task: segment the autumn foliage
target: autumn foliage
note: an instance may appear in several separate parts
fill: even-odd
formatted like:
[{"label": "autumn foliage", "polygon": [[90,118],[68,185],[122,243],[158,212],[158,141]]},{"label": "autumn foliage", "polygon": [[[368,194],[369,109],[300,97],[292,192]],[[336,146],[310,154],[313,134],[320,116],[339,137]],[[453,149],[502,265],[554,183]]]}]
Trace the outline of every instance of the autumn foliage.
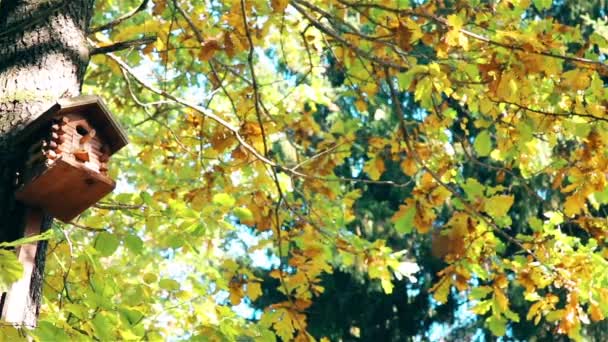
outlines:
[{"label": "autumn foliage", "polygon": [[[232,340],[245,336],[258,340],[308,340],[324,338],[308,333],[309,308],[326,289],[321,277],[337,269],[358,272],[379,283],[385,294],[404,290],[393,286],[395,279],[415,279],[419,270],[414,239],[426,238],[434,256],[445,263],[437,281],[428,285],[438,306],[454,293],[466,297],[493,335],[504,336],[510,323],[526,320],[550,326],[551,332],[583,340],[585,326],[608,316],[607,182],[608,104],[607,76],[608,29],[604,21],[588,22],[586,31],[546,16],[551,0],[476,1],[240,0],[210,2],[156,0],[116,26],[91,33],[91,43],[101,46],[154,33],[157,42],[144,47],[94,57],[89,65],[85,91],[102,94],[128,130],[132,145],[117,156],[109,171],[120,180],[119,190],[70,225],[57,226],[50,235],[44,304],[39,328],[28,332],[39,338],[122,340],[160,340],[169,336],[189,339]],[[399,199],[383,218],[370,216],[361,204],[367,190],[374,187],[399,190]],[[139,6],[137,1],[107,1],[98,1],[92,28]],[[251,307],[270,290],[279,292],[282,298],[247,317],[233,307]],[[528,309],[523,316],[512,309],[512,289],[522,292]],[[0,250],[0,268],[13,267],[7,274],[19,274],[11,258]],[[0,336],[16,336],[17,331],[3,326]],[[0,288],[14,280],[11,276],[0,275]]]}]

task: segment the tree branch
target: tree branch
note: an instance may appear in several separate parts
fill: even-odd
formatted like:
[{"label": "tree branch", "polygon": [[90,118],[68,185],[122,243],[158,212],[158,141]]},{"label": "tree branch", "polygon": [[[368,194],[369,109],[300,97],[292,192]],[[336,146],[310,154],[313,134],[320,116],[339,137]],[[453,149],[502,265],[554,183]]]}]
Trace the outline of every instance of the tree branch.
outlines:
[{"label": "tree branch", "polygon": [[106,56],[116,63],[128,74],[144,88],[154,93],[193,110],[205,117],[214,121],[229,131],[245,149],[257,159],[271,167],[297,177],[308,179],[314,179],[331,182],[358,183],[386,185],[398,187],[407,187],[411,182],[403,183],[398,183],[391,181],[377,181],[361,179],[335,177],[337,178],[330,178],[305,174],[279,164],[263,155],[257,149],[247,142],[243,136],[239,134],[239,128],[234,126],[226,120],[215,114],[208,109],[159,89],[147,82],[136,74],[126,63],[111,53]]},{"label": "tree branch", "polygon": [[176,102],[177,103],[194,110],[204,116],[209,118],[222,126],[231,132],[242,146],[259,160],[273,167],[277,167],[278,165],[264,156],[246,141],[244,137],[240,135],[239,128],[234,126],[224,119],[207,109],[171,94],[163,90],[159,89],[145,81],[140,77],[124,62],[111,53],[107,55],[107,56],[116,63],[132,77],[145,88],[152,92]]},{"label": "tree branch", "polygon": [[[574,62],[591,65],[608,70],[608,65],[602,62],[574,56],[569,56],[540,51],[530,51],[520,46],[508,44],[493,40],[482,35],[461,28],[458,31],[463,34],[474,39],[484,42],[488,44],[501,47],[515,51],[521,51],[525,53],[540,55],[553,58]],[[422,17],[437,23],[444,27],[449,28],[450,26],[446,19],[430,14],[409,10],[405,10],[374,3],[352,2],[344,0],[337,0],[341,3],[347,6],[352,7],[373,8],[406,16],[415,17]],[[299,2],[303,2],[303,0],[294,0]]]},{"label": "tree branch", "polygon": [[150,44],[155,42],[157,38],[156,36],[144,36],[146,37],[126,41],[118,42],[110,45],[98,47],[93,47],[90,51],[90,56],[101,54],[105,54],[114,52],[137,46]]},{"label": "tree branch", "polygon": [[538,109],[534,109],[521,104],[504,100],[499,100],[488,97],[489,100],[497,104],[501,104],[501,103],[517,107],[519,109],[538,114],[550,116],[561,117],[570,117],[574,116],[586,118],[596,121],[608,122],[608,118],[600,117],[590,114],[585,113],[569,112],[557,113],[559,112],[551,112],[543,110]]},{"label": "tree branch", "polygon": [[147,7],[149,0],[144,0],[138,7],[114,20],[108,23],[95,27],[90,30],[90,33],[94,33],[112,28],[118,25],[142,11]]},{"label": "tree branch", "polygon": [[316,28],[320,31],[331,37],[338,42],[359,55],[367,59],[380,65],[396,69],[403,72],[407,67],[388,60],[382,59],[370,53],[359,48],[352,43],[345,39],[337,32],[321,23],[310,15],[306,9],[300,7],[301,0],[293,0],[289,3],[305,18]]}]

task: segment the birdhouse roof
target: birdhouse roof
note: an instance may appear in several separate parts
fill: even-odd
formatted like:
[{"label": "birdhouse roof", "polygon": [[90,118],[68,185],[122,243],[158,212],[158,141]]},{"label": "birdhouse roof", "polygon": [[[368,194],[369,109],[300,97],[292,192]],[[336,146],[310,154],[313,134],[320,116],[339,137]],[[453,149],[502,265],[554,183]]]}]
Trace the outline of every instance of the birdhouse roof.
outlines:
[{"label": "birdhouse roof", "polygon": [[23,139],[42,128],[46,124],[54,118],[73,113],[82,114],[99,134],[105,139],[104,143],[108,144],[110,150],[110,154],[113,154],[128,144],[128,139],[125,132],[118,122],[113,116],[101,98],[95,95],[85,95],[69,98],[65,98],[58,100],[55,104],[26,127],[22,135]]}]

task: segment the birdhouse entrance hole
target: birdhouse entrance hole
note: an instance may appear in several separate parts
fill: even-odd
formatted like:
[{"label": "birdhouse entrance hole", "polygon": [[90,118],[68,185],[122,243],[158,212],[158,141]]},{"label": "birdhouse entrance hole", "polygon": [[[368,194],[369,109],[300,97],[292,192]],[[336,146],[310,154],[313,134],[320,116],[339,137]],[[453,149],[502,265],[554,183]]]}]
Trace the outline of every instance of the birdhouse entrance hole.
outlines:
[{"label": "birdhouse entrance hole", "polygon": [[76,128],[77,133],[83,136],[87,135],[89,133],[88,129],[83,126],[84,125],[79,124]]}]

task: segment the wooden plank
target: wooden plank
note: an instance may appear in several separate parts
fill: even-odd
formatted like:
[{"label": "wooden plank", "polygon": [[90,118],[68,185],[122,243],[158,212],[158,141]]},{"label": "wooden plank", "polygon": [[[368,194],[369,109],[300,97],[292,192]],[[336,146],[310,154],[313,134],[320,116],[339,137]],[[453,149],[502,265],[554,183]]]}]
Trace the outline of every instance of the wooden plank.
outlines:
[{"label": "wooden plank", "polygon": [[22,186],[16,193],[16,198],[28,205],[45,209],[48,213],[64,222],[68,222],[98,201],[114,189],[115,183],[108,177],[77,162],[60,158],[51,166],[40,175]]},{"label": "wooden plank", "polygon": [[[17,255],[24,268],[24,272],[22,278],[11,286],[7,293],[2,311],[2,320],[10,323],[22,325],[23,324],[35,324],[35,311],[33,318],[31,310],[33,305],[30,293],[30,288],[32,276],[35,266],[35,260],[37,251],[38,241],[33,243],[21,245],[16,250]],[[38,235],[42,226],[43,212],[38,209],[29,209],[26,215],[26,221],[24,237]]]}]

